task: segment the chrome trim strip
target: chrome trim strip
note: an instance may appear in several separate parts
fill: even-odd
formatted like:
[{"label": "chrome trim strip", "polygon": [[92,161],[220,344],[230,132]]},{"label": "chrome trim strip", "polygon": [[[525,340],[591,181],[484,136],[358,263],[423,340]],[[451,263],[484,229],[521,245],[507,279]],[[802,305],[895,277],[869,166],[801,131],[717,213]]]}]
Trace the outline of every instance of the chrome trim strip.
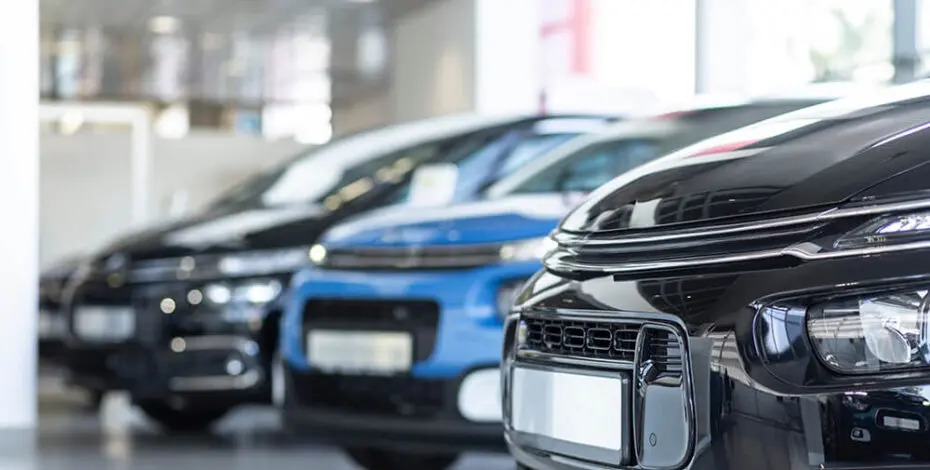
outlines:
[{"label": "chrome trim strip", "polygon": [[[169,381],[169,390],[184,392],[203,391],[242,390],[255,386],[260,380],[262,373],[254,368],[238,376],[218,375],[182,377],[172,377]],[[259,348],[254,341],[242,337],[223,335],[210,335],[212,336],[188,337],[181,337],[185,342],[185,349],[177,354],[183,354],[188,351],[198,351],[224,349],[229,349],[237,351],[247,357],[252,357]]]},{"label": "chrome trim strip", "polygon": [[576,357],[549,353],[545,353],[530,349],[519,349],[516,354],[518,358],[536,363],[550,364],[554,366],[574,366],[632,371],[634,367],[633,362],[609,359]]},{"label": "chrome trim strip", "polygon": [[662,261],[630,263],[613,266],[561,262],[555,258],[547,258],[542,262],[547,268],[559,271],[580,270],[607,273],[632,273],[636,272],[733,263],[788,256],[805,261],[812,261],[874,255],[930,248],[930,240],[892,245],[833,251],[822,251],[821,247],[812,243],[803,243],[794,245],[781,249],[751,252],[735,255],[729,255],[700,258],[690,258]]},{"label": "chrome trim strip", "polygon": [[571,248],[577,246],[619,245],[665,241],[716,235],[725,235],[735,233],[763,230],[787,226],[827,221],[850,217],[926,208],[930,208],[930,199],[886,204],[879,204],[866,207],[834,208],[816,213],[786,217],[760,222],[712,226],[680,232],[625,238],[593,240],[586,238],[593,233],[574,235],[556,231],[553,235],[553,239],[563,246]]}]

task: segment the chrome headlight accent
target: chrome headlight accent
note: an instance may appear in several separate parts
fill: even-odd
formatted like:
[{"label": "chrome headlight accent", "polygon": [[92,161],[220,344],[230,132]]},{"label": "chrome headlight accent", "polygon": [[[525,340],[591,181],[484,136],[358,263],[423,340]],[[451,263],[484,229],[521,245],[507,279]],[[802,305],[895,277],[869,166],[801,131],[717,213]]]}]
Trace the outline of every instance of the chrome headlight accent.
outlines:
[{"label": "chrome headlight accent", "polygon": [[847,374],[870,374],[928,367],[930,363],[930,321],[927,290],[908,290],[903,291],[855,296],[836,299],[815,305],[807,310],[808,333],[817,354],[825,364],[836,372]]},{"label": "chrome headlight accent", "polygon": [[286,249],[255,251],[231,254],[224,256],[219,260],[217,265],[219,272],[225,275],[235,276],[271,274],[296,270],[309,263],[308,248],[304,247],[298,247]]},{"label": "chrome headlight accent", "polygon": [[878,246],[896,243],[903,243],[930,236],[930,212],[913,213],[896,215],[875,219],[859,227],[843,236],[835,242],[834,249],[853,249]]}]

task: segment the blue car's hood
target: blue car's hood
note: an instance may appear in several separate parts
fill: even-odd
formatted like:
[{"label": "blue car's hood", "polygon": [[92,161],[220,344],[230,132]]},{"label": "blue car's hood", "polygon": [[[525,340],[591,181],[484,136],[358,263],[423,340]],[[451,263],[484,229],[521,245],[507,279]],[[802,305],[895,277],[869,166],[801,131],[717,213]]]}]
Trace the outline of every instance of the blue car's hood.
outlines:
[{"label": "blue car's hood", "polygon": [[377,247],[425,245],[476,244],[502,242],[544,236],[548,234],[577,201],[557,194],[511,196],[498,199],[434,208],[403,206],[394,206],[371,212],[333,227],[323,237],[322,242],[329,247],[345,247],[352,246]]}]

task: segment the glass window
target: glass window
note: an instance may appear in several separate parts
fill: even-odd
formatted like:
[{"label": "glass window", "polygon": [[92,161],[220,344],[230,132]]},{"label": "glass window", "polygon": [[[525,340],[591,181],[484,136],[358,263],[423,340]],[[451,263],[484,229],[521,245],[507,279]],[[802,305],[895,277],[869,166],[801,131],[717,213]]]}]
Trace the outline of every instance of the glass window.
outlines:
[{"label": "glass window", "polygon": [[594,144],[576,153],[573,157],[565,159],[541,172],[511,192],[515,193],[590,192],[627,170],[640,165],[661,155],[660,149],[655,141],[646,139],[626,139],[622,140]]},{"label": "glass window", "polygon": [[[454,198],[457,202],[475,197],[484,187],[510,174],[535,157],[578,135],[576,134],[525,134],[519,131],[514,131],[502,136],[494,134],[471,148],[471,151],[465,151],[447,155],[435,161],[445,163],[455,163],[459,169]],[[407,201],[410,191],[410,184],[408,181],[392,199],[391,203],[402,203]]]}]

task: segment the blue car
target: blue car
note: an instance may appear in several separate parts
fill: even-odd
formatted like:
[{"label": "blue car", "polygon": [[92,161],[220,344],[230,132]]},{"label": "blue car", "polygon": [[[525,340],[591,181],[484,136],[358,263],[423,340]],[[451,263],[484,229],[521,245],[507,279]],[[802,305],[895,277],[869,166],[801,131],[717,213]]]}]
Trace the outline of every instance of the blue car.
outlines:
[{"label": "blue car", "polygon": [[346,449],[352,459],[367,469],[443,469],[452,465],[461,451],[478,449],[503,449],[498,366],[502,339],[502,321],[518,288],[539,269],[539,258],[547,251],[549,232],[582,197],[615,176],[663,154],[715,134],[819,101],[811,100],[763,101],[740,105],[701,108],[644,121],[618,123],[611,131],[579,137],[524,165],[520,171],[499,181],[481,193],[484,199],[445,207],[392,206],[363,214],[329,229],[309,253],[316,265],[295,275],[282,326],[281,347],[285,393],[280,401],[284,421],[292,430],[321,436]]}]

